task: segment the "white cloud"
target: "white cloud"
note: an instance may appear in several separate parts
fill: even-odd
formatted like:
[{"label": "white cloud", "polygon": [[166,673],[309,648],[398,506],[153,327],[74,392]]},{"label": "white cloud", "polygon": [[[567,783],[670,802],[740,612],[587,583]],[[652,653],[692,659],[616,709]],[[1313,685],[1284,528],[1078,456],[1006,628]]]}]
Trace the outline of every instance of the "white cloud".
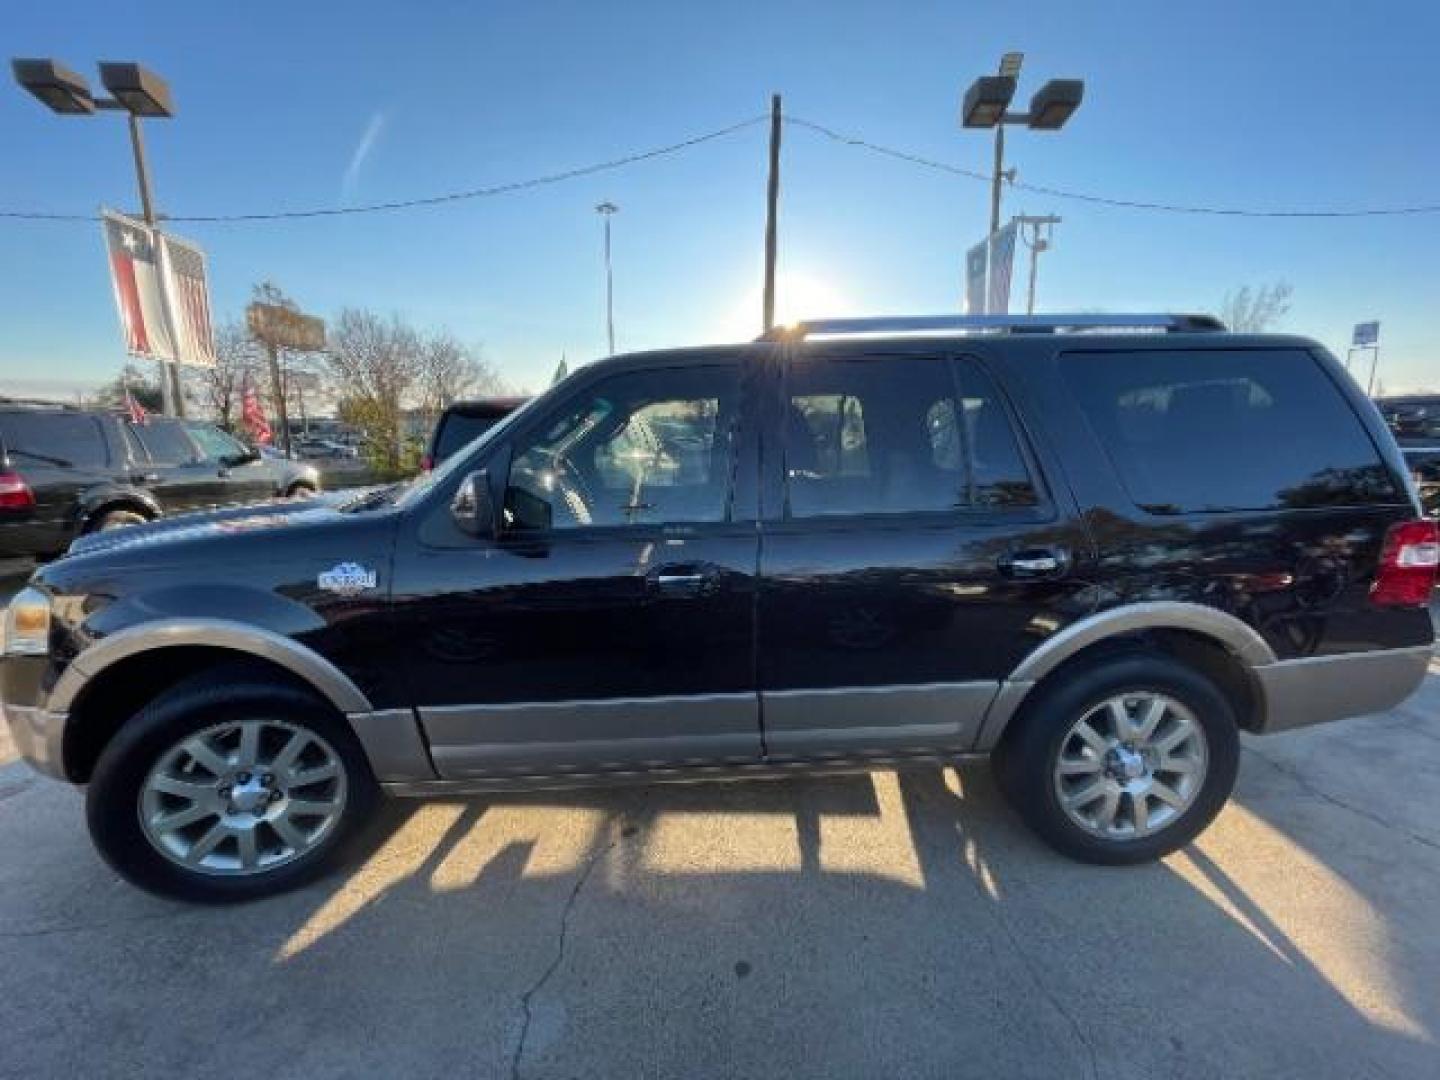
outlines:
[{"label": "white cloud", "polygon": [[387,125],[389,117],[387,111],[381,110],[372,114],[352,154],[342,179],[341,202],[348,203],[353,200],[358,182],[360,171],[382,135]]}]

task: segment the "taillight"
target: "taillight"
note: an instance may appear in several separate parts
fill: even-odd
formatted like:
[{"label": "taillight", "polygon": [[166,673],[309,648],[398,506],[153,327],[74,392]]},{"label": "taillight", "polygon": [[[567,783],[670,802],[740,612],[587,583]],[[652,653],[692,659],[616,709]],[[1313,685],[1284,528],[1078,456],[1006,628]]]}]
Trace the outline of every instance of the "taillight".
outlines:
[{"label": "taillight", "polygon": [[35,504],[34,494],[24,479],[17,472],[0,470],[0,509],[31,509]]},{"label": "taillight", "polygon": [[420,461],[420,467],[422,472],[430,472],[434,467],[434,458],[429,454],[424,454]]},{"label": "taillight", "polygon": [[1416,520],[1395,525],[1387,532],[1378,571],[1370,592],[1371,602],[1383,606],[1428,606],[1436,580],[1437,569],[1440,565],[1440,526],[1429,520]]}]

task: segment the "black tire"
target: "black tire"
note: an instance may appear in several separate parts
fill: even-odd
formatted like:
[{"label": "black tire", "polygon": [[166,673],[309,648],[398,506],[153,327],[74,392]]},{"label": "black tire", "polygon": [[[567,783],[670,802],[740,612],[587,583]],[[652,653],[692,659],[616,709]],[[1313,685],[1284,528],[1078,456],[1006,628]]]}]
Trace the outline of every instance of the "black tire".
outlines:
[{"label": "black tire", "polygon": [[[1163,655],[1137,652],[1113,655],[1049,678],[1028,696],[995,754],[996,779],[1014,809],[1041,838],[1065,856],[1087,863],[1125,865],[1153,861],[1186,845],[1210,824],[1234,789],[1239,757],[1238,725],[1230,701],[1211,681],[1193,669]],[[1100,837],[1074,823],[1063,809],[1053,776],[1057,761],[1072,725],[1114,696],[1155,691],[1178,701],[1193,715],[1204,735],[1207,761],[1204,777],[1187,808],[1166,826],[1146,836],[1130,839]]]},{"label": "black tire", "polygon": [[292,485],[287,490],[285,494],[285,498],[290,499],[307,499],[315,497],[318,493],[317,489],[313,485],[303,482],[299,482]]},{"label": "black tire", "polygon": [[[103,752],[91,778],[86,800],[87,823],[93,841],[105,861],[131,883],[158,895],[206,903],[239,902],[276,894],[313,880],[341,860],[361,834],[378,801],[380,794],[363,751],[343,718],[319,698],[299,687],[269,681],[244,666],[210,671],[180,683],[154,700],[123,726]],[[321,736],[333,749],[343,768],[347,795],[337,823],[313,848],[289,862],[242,876],[218,876],[180,866],[151,843],[141,825],[140,797],[147,776],[159,758],[186,737],[219,724],[255,718],[278,720]]]},{"label": "black tire", "polygon": [[137,511],[121,508],[114,508],[99,514],[90,521],[85,529],[87,533],[101,532],[114,529],[147,523],[150,519],[145,515]]}]

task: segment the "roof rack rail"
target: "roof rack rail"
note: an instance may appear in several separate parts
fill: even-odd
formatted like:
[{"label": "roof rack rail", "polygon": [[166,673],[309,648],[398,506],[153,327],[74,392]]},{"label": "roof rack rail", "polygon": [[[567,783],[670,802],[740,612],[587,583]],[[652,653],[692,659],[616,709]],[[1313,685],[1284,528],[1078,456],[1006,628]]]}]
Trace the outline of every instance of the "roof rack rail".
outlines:
[{"label": "roof rack rail", "polygon": [[1151,313],[1126,313],[1120,314],[1078,313],[1073,314],[1019,315],[957,315],[843,318],[807,320],[790,326],[776,327],[756,340],[767,341],[797,340],[814,335],[835,336],[844,335],[984,333],[1045,334],[1104,331],[1222,332],[1227,328],[1216,316],[1201,314]]}]

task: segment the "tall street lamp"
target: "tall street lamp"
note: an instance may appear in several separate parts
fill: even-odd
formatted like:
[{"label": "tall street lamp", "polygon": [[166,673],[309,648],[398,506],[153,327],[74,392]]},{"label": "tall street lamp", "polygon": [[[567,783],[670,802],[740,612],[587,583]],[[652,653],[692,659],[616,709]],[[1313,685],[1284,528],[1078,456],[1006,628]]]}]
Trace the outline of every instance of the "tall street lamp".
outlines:
[{"label": "tall street lamp", "polygon": [[608,355],[615,355],[615,340],[613,310],[613,281],[611,251],[611,218],[620,208],[612,202],[606,200],[595,207],[596,212],[602,216],[604,224],[604,258],[606,281],[606,304]]},{"label": "tall street lamp", "polygon": [[[85,78],[52,59],[13,59],[12,68],[16,81],[43,104],[59,115],[92,115],[97,111],[122,111],[126,114],[144,222],[153,231],[157,220],[143,135],[139,121],[143,118],[170,118],[175,114],[169,88],[162,77],[138,64],[106,62],[99,64],[101,81],[112,97],[94,97]],[[179,383],[178,364],[172,365],[162,360],[160,364],[166,412],[184,416],[184,405]]]},{"label": "tall street lamp", "polygon": [[[1025,54],[1011,51],[1002,57],[997,74],[978,77],[964,95],[961,113],[962,125],[967,128],[993,128],[995,133],[990,215],[991,261],[993,261],[993,237],[1000,229],[1001,184],[1006,175],[1004,168],[1004,129],[1006,125],[1025,125],[1033,130],[1054,131],[1062,128],[1080,105],[1083,98],[1084,82],[1078,79],[1051,79],[1033,95],[1027,112],[1009,112]],[[987,296],[989,279],[995,268],[987,264]]]}]

